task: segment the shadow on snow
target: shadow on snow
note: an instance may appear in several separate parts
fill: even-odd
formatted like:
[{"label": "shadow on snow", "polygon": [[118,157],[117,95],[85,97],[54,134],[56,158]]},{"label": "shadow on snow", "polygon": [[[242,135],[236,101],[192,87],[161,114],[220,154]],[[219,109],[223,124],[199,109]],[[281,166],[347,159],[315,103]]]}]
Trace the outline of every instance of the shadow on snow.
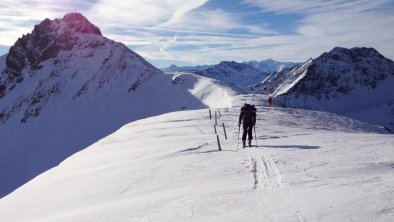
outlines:
[{"label": "shadow on snow", "polygon": [[257,146],[251,146],[254,147],[259,147],[270,148],[279,149],[277,148],[286,149],[317,149],[321,148],[320,146],[316,146],[302,145],[259,145]]}]

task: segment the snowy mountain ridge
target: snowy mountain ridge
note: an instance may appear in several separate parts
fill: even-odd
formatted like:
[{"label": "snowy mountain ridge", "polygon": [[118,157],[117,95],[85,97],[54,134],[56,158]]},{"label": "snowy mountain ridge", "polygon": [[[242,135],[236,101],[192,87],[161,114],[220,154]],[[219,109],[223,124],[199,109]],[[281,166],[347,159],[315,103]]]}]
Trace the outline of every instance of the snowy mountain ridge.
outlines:
[{"label": "snowy mountain ridge", "polygon": [[[383,56],[373,48],[355,48],[349,49],[337,47],[329,52],[323,54],[315,59],[308,61],[303,65],[293,70],[268,77],[267,80],[274,79],[279,79],[279,81],[274,83],[277,87],[270,87],[271,82],[264,82],[259,86],[264,88],[275,89],[271,94],[277,97],[277,102],[286,106],[327,111],[355,118],[361,120],[383,125],[390,130],[394,130],[394,88],[391,87],[394,83],[394,63]],[[294,78],[298,73],[302,73],[299,78]],[[285,78],[276,78],[281,75]]]},{"label": "snowy mountain ridge", "polygon": [[[103,43],[100,38],[96,38],[95,34],[101,36],[100,30],[79,13],[71,13],[66,15],[65,15],[63,19],[56,19],[54,20],[46,19],[39,24],[35,26],[33,32],[19,38],[14,45],[10,48],[9,52],[6,56],[6,66],[2,76],[5,77],[1,85],[3,89],[0,93],[0,98],[3,97],[10,88],[14,88],[16,84],[22,82],[26,75],[22,74],[23,69],[30,69],[30,75],[34,75],[34,72],[42,68],[41,62],[56,57],[60,50],[68,51],[75,47],[86,48],[91,44],[96,44],[98,45]],[[81,43],[80,46],[76,44]]]},{"label": "snowy mountain ridge", "polygon": [[103,37],[98,29],[79,13],[66,14],[63,19],[45,20],[35,27],[32,33],[23,36],[11,48],[9,53],[1,58],[0,95],[0,168],[0,197],[3,197],[34,177],[56,165],[68,157],[118,129],[125,124],[136,120],[160,114],[179,110],[204,108],[210,106],[229,106],[233,91],[212,80],[191,74],[165,75],[123,44]]},{"label": "snowy mountain ridge", "polygon": [[356,48],[348,49],[337,47],[327,53],[325,53],[313,60],[313,64],[308,67],[308,74],[302,82],[294,87],[289,92],[289,94],[296,94],[300,93],[318,98],[323,98],[327,100],[334,97],[345,95],[353,89],[358,86],[372,90],[376,88],[380,81],[383,81],[390,76],[394,76],[394,63],[383,56],[373,48]]},{"label": "snowy mountain ridge", "polygon": [[284,90],[288,89],[298,81],[305,75],[307,69],[311,63],[313,59],[309,59],[309,60],[302,64],[296,64],[292,66],[285,68],[278,72],[273,72],[265,79],[261,83],[248,87],[253,91],[262,94],[276,94]]},{"label": "snowy mountain ridge", "polygon": [[[2,101],[0,109],[0,124],[5,122],[19,112],[25,112],[20,122],[26,122],[30,117],[39,115],[42,108],[48,103],[51,98],[67,91],[74,101],[91,90],[114,84],[111,80],[115,78],[122,81],[123,85],[116,85],[116,90],[126,87],[129,92],[134,90],[141,84],[153,76],[161,72],[148,63],[141,57],[122,44],[107,39],[102,36],[100,30],[79,13],[66,14],[63,19],[45,20],[35,27],[31,34],[27,34],[18,40],[6,56],[6,66],[2,72],[2,77],[0,85],[0,97]],[[129,69],[133,69],[138,75],[128,75]]]}]

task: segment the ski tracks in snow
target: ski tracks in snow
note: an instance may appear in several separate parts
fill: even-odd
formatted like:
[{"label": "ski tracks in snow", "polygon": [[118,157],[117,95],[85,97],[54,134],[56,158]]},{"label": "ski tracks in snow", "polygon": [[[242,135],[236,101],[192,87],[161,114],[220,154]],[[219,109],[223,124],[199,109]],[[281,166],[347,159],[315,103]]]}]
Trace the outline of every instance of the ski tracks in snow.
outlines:
[{"label": "ski tracks in snow", "polygon": [[[274,194],[281,189],[288,187],[288,185],[282,181],[282,177],[272,154],[250,153],[249,157],[250,158],[246,160],[250,162],[248,168],[251,168],[250,172],[252,173],[253,177],[253,191],[259,191],[263,194],[268,191],[275,191]],[[278,218],[272,221],[282,220],[299,222],[305,222],[309,221],[308,215],[298,203],[291,200],[285,200],[290,202],[287,203],[287,207],[281,209],[287,213],[280,213]],[[270,211],[268,207],[262,207],[266,211]],[[273,215],[277,214],[274,209],[271,213]],[[285,215],[285,218],[281,218],[280,214]]]},{"label": "ski tracks in snow", "polygon": [[[273,155],[269,154],[263,154],[260,152],[251,154],[247,149],[248,157],[247,161],[249,162],[248,167],[252,170],[250,171],[253,175],[254,180],[253,185],[253,190],[260,189],[260,188],[265,189],[276,189],[280,188],[285,187],[285,183],[282,182],[282,177],[277,167],[273,158]],[[232,127],[233,140],[237,142],[237,151],[240,140],[240,129],[236,126]],[[232,122],[238,122],[238,117],[236,112],[239,110],[237,108],[233,108],[232,112],[233,112],[231,116]]]},{"label": "ski tracks in snow", "polygon": [[253,189],[255,190],[260,188],[267,189],[277,189],[285,186],[283,185],[286,185],[282,182],[282,178],[280,173],[272,157],[273,156],[269,154],[265,154],[261,156],[257,156],[250,157],[250,162],[252,170],[251,171],[253,175],[254,181]]}]

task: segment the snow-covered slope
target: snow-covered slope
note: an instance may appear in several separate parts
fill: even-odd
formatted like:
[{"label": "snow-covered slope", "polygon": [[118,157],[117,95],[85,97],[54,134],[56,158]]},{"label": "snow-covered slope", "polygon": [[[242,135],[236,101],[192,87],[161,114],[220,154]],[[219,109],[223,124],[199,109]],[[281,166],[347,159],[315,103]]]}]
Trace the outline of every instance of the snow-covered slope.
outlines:
[{"label": "snow-covered slope", "polygon": [[327,53],[323,54],[317,58],[307,62],[301,70],[299,77],[295,78],[294,71],[289,72],[282,84],[277,87],[273,93],[276,97],[276,102],[287,106],[327,111],[336,113],[361,120],[383,125],[389,129],[394,130],[394,63],[383,56],[373,48],[357,48],[347,49],[337,47]]},{"label": "snow-covered slope", "polygon": [[32,33],[25,35],[12,46],[7,56],[1,58],[0,93],[0,198],[37,175],[54,166],[69,156],[93,143],[131,121],[177,110],[203,108],[209,106],[230,106],[230,91],[210,80],[190,74],[175,75],[166,75],[148,63],[144,59],[121,43],[115,42],[102,36],[100,30],[79,13],[70,13],[61,19],[45,20],[35,27]]},{"label": "snow-covered slope", "polygon": [[[239,105],[227,113],[222,108],[218,124],[225,123],[229,140],[224,139],[223,129],[218,130],[223,152],[218,152],[213,126],[214,121],[209,119],[208,110],[181,111],[141,120],[125,125],[116,132],[69,158],[58,166],[39,176],[8,196],[0,200],[0,221],[127,221],[131,222],[150,221],[226,221],[330,221],[387,222],[394,218],[393,201],[394,183],[394,139],[391,135],[377,134],[374,126],[329,113],[306,110],[258,107],[257,124],[257,146],[245,149],[237,148],[238,122]],[[247,96],[236,98],[233,102],[236,106],[246,102],[265,105],[265,99],[258,97]]]},{"label": "snow-covered slope", "polygon": [[301,79],[302,79],[313,59],[309,59],[309,60],[302,64],[296,64],[292,66],[285,68],[278,72],[273,72],[265,79],[262,82],[249,87],[252,91],[257,93],[269,95],[267,94],[273,94],[275,95],[288,89]]},{"label": "snow-covered slope", "polygon": [[201,71],[193,72],[197,74],[215,79],[216,79],[223,83],[226,83],[232,86],[236,87],[245,88],[250,85],[254,85],[255,83],[260,82],[265,79],[268,75],[268,73],[264,73],[246,64],[234,62],[235,61],[229,62],[225,61],[218,64],[210,68]]},{"label": "snow-covered slope", "polygon": [[281,62],[270,59],[265,59],[267,60],[255,61],[251,61],[243,62],[265,73],[273,73],[280,72],[285,69],[297,65],[297,63],[287,62]]}]

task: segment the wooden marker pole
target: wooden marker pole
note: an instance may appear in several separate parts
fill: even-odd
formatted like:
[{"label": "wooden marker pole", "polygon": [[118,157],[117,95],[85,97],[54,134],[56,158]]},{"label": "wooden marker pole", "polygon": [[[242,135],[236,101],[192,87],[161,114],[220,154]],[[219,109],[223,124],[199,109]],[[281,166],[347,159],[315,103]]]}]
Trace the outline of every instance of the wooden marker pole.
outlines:
[{"label": "wooden marker pole", "polygon": [[223,128],[225,137],[226,141],[227,139],[226,131],[224,123],[222,123]]},{"label": "wooden marker pole", "polygon": [[222,151],[221,148],[219,137],[217,134],[217,139],[218,147],[219,151]]}]

